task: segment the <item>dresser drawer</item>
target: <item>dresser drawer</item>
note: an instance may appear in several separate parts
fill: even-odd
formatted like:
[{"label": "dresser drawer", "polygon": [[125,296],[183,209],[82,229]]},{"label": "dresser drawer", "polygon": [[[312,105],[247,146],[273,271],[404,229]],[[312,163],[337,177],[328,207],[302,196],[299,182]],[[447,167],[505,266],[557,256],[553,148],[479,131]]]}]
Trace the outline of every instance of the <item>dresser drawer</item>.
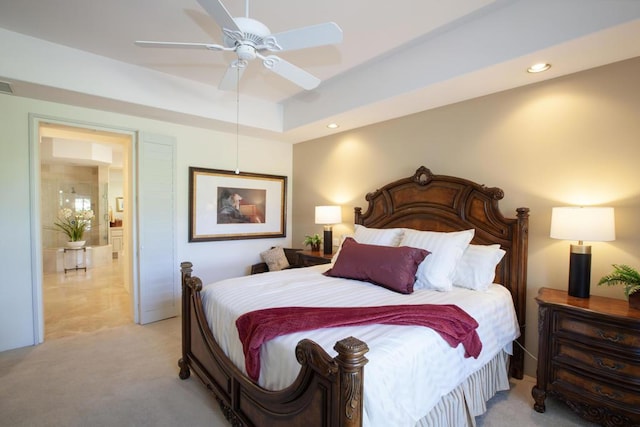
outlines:
[{"label": "dresser drawer", "polygon": [[565,402],[577,414],[589,421],[607,427],[640,427],[640,310],[631,309],[626,301],[592,295],[588,298],[576,298],[559,289],[541,288],[536,299],[539,306],[537,383],[532,390],[535,411],[545,412],[545,400],[548,395]]},{"label": "dresser drawer", "polygon": [[600,402],[607,401],[610,406],[628,409],[633,408],[633,412],[640,415],[640,390],[636,388],[627,389],[605,381],[595,378],[589,378],[566,369],[555,367],[552,371],[552,388],[557,391],[565,390],[570,392],[577,393],[586,400],[596,401]]},{"label": "dresser drawer", "polygon": [[554,360],[596,373],[601,376],[613,377],[636,387],[640,387],[640,358],[628,358],[620,356],[610,352],[600,352],[592,348],[587,348],[575,345],[571,341],[558,340],[555,350]]},{"label": "dresser drawer", "polygon": [[567,313],[562,311],[558,311],[555,324],[555,332],[581,336],[586,339],[592,341],[594,345],[614,345],[618,348],[622,349],[627,348],[636,352],[640,346],[640,335],[638,331],[610,323],[599,321],[593,318],[587,319]]}]

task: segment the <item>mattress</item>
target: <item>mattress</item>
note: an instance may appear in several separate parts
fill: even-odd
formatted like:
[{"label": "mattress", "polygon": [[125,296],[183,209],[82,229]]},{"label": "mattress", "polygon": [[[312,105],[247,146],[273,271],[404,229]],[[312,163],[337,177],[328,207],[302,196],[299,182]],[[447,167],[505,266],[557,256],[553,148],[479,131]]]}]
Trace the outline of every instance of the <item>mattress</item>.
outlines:
[{"label": "mattress", "polygon": [[321,345],[330,356],[337,356],[333,348],[337,341],[349,336],[354,336],[367,343],[369,349],[365,374],[363,425],[368,427],[413,426],[435,406],[439,400],[460,385],[469,376],[481,368],[503,350],[510,354],[513,340],[519,336],[519,329],[510,293],[502,285],[494,284],[483,292],[459,288],[446,292],[419,289],[408,295],[399,294],[369,283],[346,279],[328,277],[321,274],[332,265],[314,266],[229,279],[206,285],[202,291],[204,309],[214,338],[233,363],[246,374],[243,351],[234,322],[243,313],[264,308],[293,306],[332,307],[375,306],[401,304],[455,304],[472,316],[479,324],[477,331],[484,347],[478,358],[465,358],[462,344],[453,349],[434,330],[419,326],[370,325],[365,326],[328,328],[290,334],[273,339],[262,346],[259,385],[270,390],[280,390],[291,384],[301,368],[295,357],[295,347],[301,339],[308,338]]}]

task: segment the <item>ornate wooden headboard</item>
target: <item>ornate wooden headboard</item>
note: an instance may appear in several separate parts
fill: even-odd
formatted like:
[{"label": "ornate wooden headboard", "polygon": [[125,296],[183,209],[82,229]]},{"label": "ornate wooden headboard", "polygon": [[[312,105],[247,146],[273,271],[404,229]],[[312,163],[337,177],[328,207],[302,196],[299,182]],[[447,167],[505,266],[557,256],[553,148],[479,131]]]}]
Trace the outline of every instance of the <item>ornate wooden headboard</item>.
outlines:
[{"label": "ornate wooden headboard", "polygon": [[[526,311],[526,291],[529,209],[524,207],[516,209],[518,215],[514,218],[505,218],[499,210],[498,203],[504,196],[503,190],[495,187],[487,187],[462,178],[435,174],[422,165],[412,176],[398,180],[366,195],[369,206],[363,214],[361,208],[355,207],[355,223],[372,228],[393,228],[398,227],[445,232],[475,229],[474,244],[499,244],[506,253],[496,270],[496,282],[502,284],[511,292],[517,316],[519,320],[521,336],[517,339],[524,347],[524,326]],[[517,378],[522,378],[524,366],[524,353],[520,347],[514,345],[514,354],[511,365],[511,375]]]}]

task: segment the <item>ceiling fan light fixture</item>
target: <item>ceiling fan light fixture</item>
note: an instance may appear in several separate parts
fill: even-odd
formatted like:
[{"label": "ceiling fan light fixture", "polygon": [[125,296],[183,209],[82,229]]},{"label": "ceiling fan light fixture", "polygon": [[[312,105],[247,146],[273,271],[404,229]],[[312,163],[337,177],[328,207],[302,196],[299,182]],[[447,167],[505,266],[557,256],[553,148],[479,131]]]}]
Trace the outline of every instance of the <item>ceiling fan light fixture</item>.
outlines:
[{"label": "ceiling fan light fixture", "polygon": [[527,71],[529,73],[537,73],[546,71],[551,68],[551,64],[547,63],[536,63],[528,68]]},{"label": "ceiling fan light fixture", "polygon": [[236,48],[236,52],[237,56],[240,61],[250,61],[256,58],[256,48],[246,43],[242,43]]}]

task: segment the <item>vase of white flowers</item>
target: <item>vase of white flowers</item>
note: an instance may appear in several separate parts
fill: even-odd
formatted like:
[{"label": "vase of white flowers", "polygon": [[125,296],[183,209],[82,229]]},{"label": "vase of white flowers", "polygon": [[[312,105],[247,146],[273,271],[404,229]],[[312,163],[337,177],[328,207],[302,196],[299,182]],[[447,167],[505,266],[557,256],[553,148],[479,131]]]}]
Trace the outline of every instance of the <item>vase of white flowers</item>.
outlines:
[{"label": "vase of white flowers", "polygon": [[57,221],[53,224],[69,238],[68,246],[73,247],[82,247],[85,242],[83,239],[84,233],[91,220],[94,216],[93,210],[74,211],[69,208],[64,208],[59,211]]}]

